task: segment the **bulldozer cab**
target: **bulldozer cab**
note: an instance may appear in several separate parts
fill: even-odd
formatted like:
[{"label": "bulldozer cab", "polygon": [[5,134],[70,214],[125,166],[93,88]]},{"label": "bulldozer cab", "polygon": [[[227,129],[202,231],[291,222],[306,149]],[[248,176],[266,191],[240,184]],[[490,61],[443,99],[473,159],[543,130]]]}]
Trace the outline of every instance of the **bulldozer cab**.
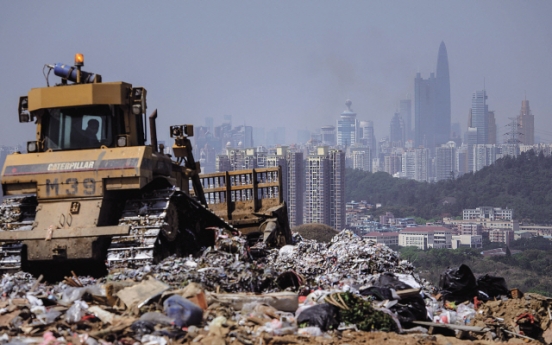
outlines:
[{"label": "bulldozer cab", "polygon": [[27,96],[22,96],[19,101],[18,114],[20,122],[29,122],[36,120],[37,127],[36,140],[27,144],[28,153],[38,152],[74,150],[134,146],[144,146],[147,139],[145,126],[146,114],[146,97],[147,91],[141,87],[134,87],[130,84],[122,82],[101,83],[101,76],[79,70],[83,63],[83,57],[79,65],[70,66],[59,63],[45,66],[62,78],[62,83],[50,88],[47,78],[48,87],[31,89]]},{"label": "bulldozer cab", "polygon": [[44,143],[44,150],[54,150],[52,151],[65,150],[98,148],[103,145],[108,147],[112,146],[115,140],[113,135],[121,132],[117,120],[121,118],[121,110],[117,107],[106,105],[63,108],[44,109],[42,116],[42,139]]}]

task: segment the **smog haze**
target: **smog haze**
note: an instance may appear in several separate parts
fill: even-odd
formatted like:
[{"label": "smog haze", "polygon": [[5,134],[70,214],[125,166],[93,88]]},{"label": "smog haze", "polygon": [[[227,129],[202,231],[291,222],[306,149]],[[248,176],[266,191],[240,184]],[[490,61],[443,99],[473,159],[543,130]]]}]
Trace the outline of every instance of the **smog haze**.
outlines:
[{"label": "smog haze", "polygon": [[[233,125],[244,124],[267,129],[286,126],[287,144],[295,142],[297,129],[315,131],[324,125],[334,125],[349,98],[358,120],[373,120],[377,139],[389,136],[389,124],[402,99],[413,99],[415,74],[419,71],[424,79],[436,70],[438,48],[442,41],[446,44],[450,71],[452,118],[465,131],[473,92],[486,88],[489,108],[495,111],[499,137],[505,132],[508,119],[519,114],[522,100],[526,97],[535,116],[535,135],[543,142],[552,143],[552,99],[551,95],[552,65],[552,1],[351,1],[107,1],[80,2],[66,1],[3,1],[0,5],[0,108],[2,112],[1,145],[22,144],[35,138],[33,124],[19,124],[16,108],[19,96],[26,95],[31,88],[47,86],[42,71],[44,64],[65,63],[72,64],[74,53],[83,53],[85,58],[84,70],[102,75],[104,81],[124,81],[148,89],[148,113],[158,108],[158,132],[161,140],[168,140],[168,127],[173,124],[190,123],[197,126],[205,124],[205,118],[213,117],[215,124],[221,123],[224,115],[231,115]],[[51,73],[50,84],[60,81]]]}]

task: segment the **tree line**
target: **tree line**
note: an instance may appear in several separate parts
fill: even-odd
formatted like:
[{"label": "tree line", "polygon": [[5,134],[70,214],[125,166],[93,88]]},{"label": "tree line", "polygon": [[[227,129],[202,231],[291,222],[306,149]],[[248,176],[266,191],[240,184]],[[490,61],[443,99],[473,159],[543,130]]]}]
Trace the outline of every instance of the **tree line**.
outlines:
[{"label": "tree line", "polygon": [[434,183],[420,182],[414,180],[395,178],[384,172],[372,173],[354,169],[347,169],[345,190],[346,200],[365,200],[372,204],[381,203],[382,207],[374,211],[375,216],[390,211],[397,217],[421,217],[425,219],[439,219],[445,216],[452,217],[462,216],[462,209],[472,209],[482,206],[509,208],[514,209],[514,218],[526,223],[547,224],[552,223],[552,208],[548,206],[552,201],[552,157],[546,157],[542,152],[538,155],[532,150],[515,157],[507,156],[498,160],[493,164],[473,173],[467,173],[458,178],[453,178]]}]

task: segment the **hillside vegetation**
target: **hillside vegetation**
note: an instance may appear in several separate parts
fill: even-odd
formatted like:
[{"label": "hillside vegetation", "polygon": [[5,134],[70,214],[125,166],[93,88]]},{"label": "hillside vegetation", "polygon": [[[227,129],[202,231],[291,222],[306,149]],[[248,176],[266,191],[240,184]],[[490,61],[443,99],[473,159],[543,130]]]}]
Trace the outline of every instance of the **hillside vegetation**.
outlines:
[{"label": "hillside vegetation", "polygon": [[365,200],[372,204],[381,203],[382,207],[375,211],[374,216],[389,211],[397,217],[417,216],[426,219],[436,219],[446,216],[462,216],[462,209],[471,209],[482,206],[488,206],[514,209],[514,218],[527,223],[552,224],[552,207],[548,207],[552,202],[552,157],[546,157],[542,154],[536,155],[532,150],[515,158],[507,156],[496,161],[493,165],[486,167],[475,173],[465,174],[459,178],[431,183],[395,178],[384,172],[371,173],[359,170],[348,169],[346,173],[346,200]]},{"label": "hillside vegetation", "polygon": [[529,239],[521,239],[513,242],[510,248],[523,251],[521,253],[485,258],[480,254],[480,250],[466,248],[456,249],[432,249],[425,251],[420,250],[414,247],[404,247],[399,249],[402,258],[410,261],[415,265],[420,276],[427,279],[437,286],[441,274],[449,267],[457,267],[464,263],[471,268],[476,277],[487,274],[505,278],[509,288],[518,288],[525,292],[535,292],[548,296],[552,296],[552,279],[548,273],[552,268],[552,242],[539,237]]}]

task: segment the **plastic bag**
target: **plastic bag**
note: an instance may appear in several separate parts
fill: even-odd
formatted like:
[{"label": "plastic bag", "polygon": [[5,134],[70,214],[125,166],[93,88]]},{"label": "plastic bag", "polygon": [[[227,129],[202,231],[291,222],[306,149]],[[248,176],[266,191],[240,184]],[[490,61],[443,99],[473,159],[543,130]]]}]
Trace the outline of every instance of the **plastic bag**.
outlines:
[{"label": "plastic bag", "polygon": [[337,311],[336,307],[326,303],[322,303],[324,304],[315,305],[305,310],[303,310],[297,318],[297,323],[300,327],[303,326],[312,326],[319,327],[322,331],[326,331],[329,329],[335,329],[340,324],[337,320]]},{"label": "plastic bag", "polygon": [[65,315],[65,318],[66,322],[71,323],[75,323],[81,320],[81,319],[85,314],[88,308],[88,306],[85,301],[78,300],[73,303],[73,304],[67,311]]},{"label": "plastic bag", "polygon": [[45,313],[36,314],[36,319],[40,321],[43,324],[50,324],[54,322],[62,313],[63,312],[53,309],[49,309],[44,312]]},{"label": "plastic bag", "polygon": [[299,335],[320,336],[321,336],[324,334],[322,330],[319,327],[313,326],[310,327],[307,327],[299,329],[298,332]]},{"label": "plastic bag", "polygon": [[457,318],[456,323],[458,324],[462,324],[469,325],[471,320],[475,318],[476,314],[475,310],[473,308],[473,304],[467,305],[463,304],[459,304],[456,311],[457,315]]},{"label": "plastic bag", "polygon": [[167,340],[164,338],[165,337],[148,334],[144,335],[143,335],[141,339],[141,343],[147,345],[165,345],[167,344]]},{"label": "plastic bag", "polygon": [[[398,303],[391,307],[390,310],[396,312],[399,320],[403,326],[411,326],[408,324],[414,321],[424,321],[428,320],[427,311],[425,302],[420,294],[400,299]],[[402,281],[392,273],[382,273],[374,284],[375,288],[379,288],[381,293],[386,292],[392,295],[392,291],[385,289],[393,289],[398,291],[402,290],[411,289],[412,287]]]},{"label": "plastic bag", "polygon": [[477,286],[475,277],[469,267],[463,264],[457,268],[451,268],[446,270],[440,277],[439,287],[445,300],[460,303],[468,300],[472,300],[477,294]]},{"label": "plastic bag", "polygon": [[140,340],[143,336],[144,335],[153,333],[155,330],[155,325],[153,322],[140,320],[137,320],[132,323],[130,327],[131,329],[135,334],[135,339]]},{"label": "plastic bag", "polygon": [[152,323],[155,325],[170,325],[173,321],[173,319],[159,312],[145,312],[140,318],[141,321],[147,321]]},{"label": "plastic bag", "polygon": [[501,295],[505,295],[511,298],[511,295],[506,283],[505,279],[501,277],[491,276],[487,274],[482,276],[477,279],[477,286],[480,291],[485,293],[490,299]]},{"label": "plastic bag", "polygon": [[91,295],[101,296],[106,297],[105,289],[98,285],[89,285],[91,286],[79,287],[68,287],[63,290],[62,297],[59,303],[66,306],[71,305],[74,301],[79,300],[87,293]]},{"label": "plastic bag", "polygon": [[164,310],[167,315],[174,320],[175,325],[180,328],[185,326],[196,325],[200,325],[203,319],[203,311],[200,307],[183,297],[179,295],[174,295],[167,299],[164,303]]},{"label": "plastic bag", "polygon": [[359,291],[361,295],[367,297],[369,296],[376,300],[382,301],[386,300],[390,300],[394,299],[393,296],[392,292],[390,288],[387,288],[375,286],[371,286],[363,289]]}]

